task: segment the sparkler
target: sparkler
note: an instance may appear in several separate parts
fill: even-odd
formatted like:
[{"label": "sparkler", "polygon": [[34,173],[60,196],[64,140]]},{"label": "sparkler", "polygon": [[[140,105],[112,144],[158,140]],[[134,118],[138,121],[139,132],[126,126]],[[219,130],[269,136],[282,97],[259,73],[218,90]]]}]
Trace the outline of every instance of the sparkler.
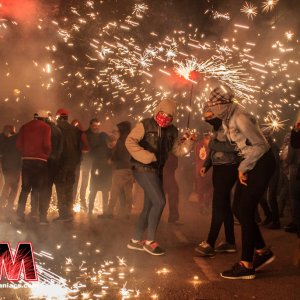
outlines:
[{"label": "sparkler", "polygon": [[289,119],[283,120],[281,121],[276,112],[272,111],[273,112],[268,113],[268,115],[264,118],[265,124],[261,124],[267,127],[264,128],[267,130],[272,130],[272,132],[277,132],[282,129],[284,128],[285,124],[288,120]]},{"label": "sparkler", "polygon": [[253,5],[253,4],[249,2],[245,2],[244,6],[242,7],[241,12],[245,13],[247,16],[247,17],[252,19],[253,21],[253,19],[257,14],[257,7]]},{"label": "sparkler", "polygon": [[278,4],[279,0],[266,0],[268,1],[264,1],[262,4],[263,12],[268,12],[272,11],[277,4]]}]

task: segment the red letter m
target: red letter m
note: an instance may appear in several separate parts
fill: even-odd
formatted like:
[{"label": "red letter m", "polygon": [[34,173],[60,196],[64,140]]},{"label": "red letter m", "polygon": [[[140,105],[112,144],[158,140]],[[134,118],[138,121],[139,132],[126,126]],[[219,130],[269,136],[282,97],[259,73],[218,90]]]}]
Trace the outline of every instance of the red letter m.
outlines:
[{"label": "red letter m", "polygon": [[8,281],[19,281],[20,279],[21,271],[25,272],[24,273],[24,281],[38,281],[33,252],[31,243],[19,243],[15,252],[13,256],[10,247],[10,243],[0,243],[0,282],[2,279],[2,273],[3,269]]}]

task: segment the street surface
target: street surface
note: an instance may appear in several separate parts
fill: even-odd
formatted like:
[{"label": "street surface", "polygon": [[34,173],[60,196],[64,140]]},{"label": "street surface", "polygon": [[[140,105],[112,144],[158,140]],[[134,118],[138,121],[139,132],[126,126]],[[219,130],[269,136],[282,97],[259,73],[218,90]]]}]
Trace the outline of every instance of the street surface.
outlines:
[{"label": "street surface", "polygon": [[[279,299],[300,300],[300,270],[292,265],[293,252],[296,247],[296,236],[280,230],[263,229],[264,236],[276,255],[276,261],[257,274],[257,278],[253,280],[228,280],[220,278],[219,273],[223,271],[239,260],[239,254],[220,254],[213,258],[202,258],[197,256],[194,251],[196,244],[206,238],[210,219],[209,215],[201,215],[198,203],[192,202],[182,199],[180,209],[183,226],[167,224],[167,206],[158,230],[157,240],[167,251],[166,256],[156,257],[143,252],[128,250],[126,246],[134,227],[141,202],[137,203],[130,221],[117,216],[113,219],[99,219],[95,214],[91,217],[84,213],[77,213],[73,223],[63,224],[52,223],[48,226],[42,226],[29,222],[23,227],[17,224],[6,215],[2,215],[0,223],[1,240],[10,242],[11,246],[15,248],[19,241],[32,241],[35,253],[47,252],[44,257],[35,256],[40,265],[58,275],[63,279],[68,279],[66,284],[70,287],[76,283],[80,286],[77,290],[73,286],[67,298],[60,297],[59,299],[122,299],[127,299],[126,295],[136,299],[172,299],[176,300],[191,299],[195,300],[240,299]],[[31,299],[32,291],[39,295],[39,289],[0,289],[0,299]],[[240,226],[235,225],[237,244],[240,250]],[[58,293],[58,289],[52,286],[47,293]],[[222,241],[223,231],[219,240]],[[284,219],[283,223],[289,222]]]}]

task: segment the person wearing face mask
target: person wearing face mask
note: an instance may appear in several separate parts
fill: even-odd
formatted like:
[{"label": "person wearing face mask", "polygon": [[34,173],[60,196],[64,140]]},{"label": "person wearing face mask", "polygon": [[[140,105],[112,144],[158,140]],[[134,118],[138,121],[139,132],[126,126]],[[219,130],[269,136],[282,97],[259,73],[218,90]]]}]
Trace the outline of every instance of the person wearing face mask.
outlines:
[{"label": "person wearing face mask", "polygon": [[[212,167],[213,171],[212,175],[213,187],[212,216],[210,229],[207,240],[200,243],[194,250],[202,256],[211,257],[217,253],[232,253],[236,252],[234,229],[234,221],[231,206],[231,191],[237,179],[239,158],[234,145],[230,143],[224,132],[221,119],[217,117],[211,112],[204,112],[204,118],[206,122],[213,126],[213,134],[209,146],[210,151],[200,171],[202,178],[208,170]],[[226,241],[219,244],[216,248],[214,247],[220,230],[223,223],[224,223],[225,235]]]},{"label": "person wearing face mask", "polygon": [[255,215],[258,203],[268,187],[269,182],[275,170],[276,164],[274,156],[266,139],[260,129],[255,118],[236,103],[233,91],[227,86],[221,85],[213,90],[210,95],[208,100],[205,104],[204,113],[211,113],[221,120],[229,141],[236,144],[236,147],[242,157],[242,160],[238,168],[238,180],[234,197],[233,210],[241,225],[242,243],[242,251],[241,260],[235,264],[231,269],[225,271],[220,274],[223,278],[232,279],[253,279],[256,275],[255,271],[261,269],[275,259],[273,252],[266,246],[258,225],[255,221]]},{"label": "person wearing face mask", "polygon": [[[176,103],[172,100],[166,99],[161,101],[154,111],[154,116],[143,120],[135,126],[129,134],[125,143],[126,147],[132,158],[133,174],[137,182],[144,189],[144,207],[139,217],[134,236],[127,245],[128,248],[134,250],[145,251],[152,255],[162,255],[166,253],[158,244],[155,240],[156,230],[166,203],[162,180],[163,174],[163,169],[168,157],[169,151],[178,156],[184,156],[191,150],[195,139],[195,135],[188,131],[186,133],[182,139],[178,139],[178,130],[172,123],[176,110]],[[143,239],[144,231],[147,230],[147,237],[145,241]]]}]

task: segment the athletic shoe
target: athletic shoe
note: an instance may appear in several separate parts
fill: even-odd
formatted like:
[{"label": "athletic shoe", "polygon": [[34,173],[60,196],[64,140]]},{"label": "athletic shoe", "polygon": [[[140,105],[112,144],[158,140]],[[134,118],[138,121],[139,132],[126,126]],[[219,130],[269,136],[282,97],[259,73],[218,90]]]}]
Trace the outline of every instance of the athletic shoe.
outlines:
[{"label": "athletic shoe", "polygon": [[113,219],[113,215],[112,214],[108,214],[107,213],[99,215],[98,214],[98,218],[103,219]]},{"label": "athletic shoe", "polygon": [[127,245],[127,248],[133,250],[144,251],[144,241],[141,241],[133,242],[132,238]]},{"label": "athletic shoe", "polygon": [[281,228],[280,222],[274,222],[272,223],[265,227],[267,227],[267,228],[272,230],[276,230]]},{"label": "athletic shoe", "polygon": [[250,269],[246,268],[241,262],[238,262],[229,270],[220,273],[221,277],[228,279],[254,279],[255,277],[255,270],[254,268]]},{"label": "athletic shoe", "polygon": [[17,220],[15,220],[19,223],[25,223],[25,215],[18,215],[17,218]]},{"label": "athletic shoe", "polygon": [[40,218],[39,224],[43,226],[48,225],[49,225],[49,220],[48,222],[47,218]]},{"label": "athletic shoe", "polygon": [[73,216],[63,217],[59,217],[61,216],[58,217],[54,219],[53,218],[53,222],[69,222],[73,221],[74,217],[73,219]]},{"label": "athletic shoe", "polygon": [[272,218],[269,216],[265,218],[265,220],[260,224],[263,226],[265,226],[271,223],[272,223]]},{"label": "athletic shoe", "polygon": [[143,247],[145,251],[152,255],[157,256],[164,255],[165,253],[165,251],[159,246],[157,242],[154,241],[149,244],[147,244],[145,243]]},{"label": "athletic shoe", "polygon": [[293,233],[297,233],[297,226],[293,223],[292,223],[288,224],[288,225],[284,227],[285,231],[286,232]]},{"label": "athletic shoe", "polygon": [[202,256],[208,257],[212,257],[215,256],[215,250],[205,241],[201,242],[195,249],[195,251],[201,255]]},{"label": "athletic shoe", "polygon": [[181,226],[182,225],[184,225],[184,222],[177,220],[173,221],[168,221],[169,224]]},{"label": "athletic shoe", "polygon": [[227,243],[228,242],[224,242],[220,243],[217,247],[215,247],[214,251],[220,253],[235,253],[237,252],[236,245]]},{"label": "athletic shoe", "polygon": [[254,256],[253,265],[256,271],[261,270],[261,269],[275,260],[275,256],[273,252],[270,250],[269,250],[262,254],[258,254],[260,253],[255,252]]}]

